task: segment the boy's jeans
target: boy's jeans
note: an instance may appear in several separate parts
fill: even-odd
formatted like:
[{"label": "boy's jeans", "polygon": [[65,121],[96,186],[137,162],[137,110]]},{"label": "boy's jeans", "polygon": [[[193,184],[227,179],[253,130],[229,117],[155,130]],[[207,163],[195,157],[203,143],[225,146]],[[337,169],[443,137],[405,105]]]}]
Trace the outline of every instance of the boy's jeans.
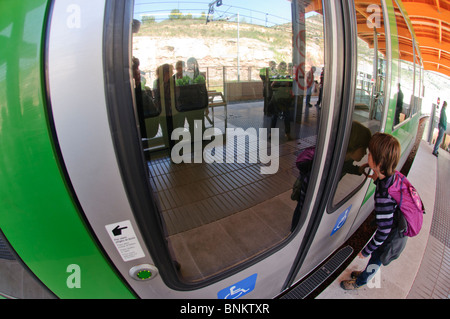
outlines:
[{"label": "boy's jeans", "polygon": [[365,270],[360,274],[356,280],[356,284],[357,286],[361,286],[367,284],[368,281],[373,277],[380,267],[382,263],[381,260],[381,249],[376,249],[373,253],[372,251],[371,257],[367,265]]}]

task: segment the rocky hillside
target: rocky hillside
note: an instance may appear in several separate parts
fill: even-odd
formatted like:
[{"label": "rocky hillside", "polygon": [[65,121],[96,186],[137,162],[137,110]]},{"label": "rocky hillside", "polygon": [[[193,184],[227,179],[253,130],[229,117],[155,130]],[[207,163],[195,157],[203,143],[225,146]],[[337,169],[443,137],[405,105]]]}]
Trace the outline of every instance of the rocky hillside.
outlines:
[{"label": "rocky hillside", "polygon": [[[237,67],[237,22],[215,21],[205,24],[204,20],[193,19],[195,20],[166,20],[158,23],[154,22],[141,24],[140,32],[133,37],[133,55],[139,58],[141,63],[141,71],[154,71],[158,65],[165,63],[174,63],[179,60],[185,61],[192,56],[198,60],[201,69],[208,67]],[[267,27],[240,22],[239,27],[240,31],[239,48],[240,68],[252,67],[257,70],[262,67],[266,67],[272,59],[278,63],[284,60],[288,63],[292,61],[292,31],[290,24],[273,27]],[[308,44],[307,58],[311,64],[319,65],[323,63],[323,57],[321,47],[323,43],[323,36],[320,23],[321,16],[314,16],[307,21],[307,29],[310,36],[307,40]]]}]

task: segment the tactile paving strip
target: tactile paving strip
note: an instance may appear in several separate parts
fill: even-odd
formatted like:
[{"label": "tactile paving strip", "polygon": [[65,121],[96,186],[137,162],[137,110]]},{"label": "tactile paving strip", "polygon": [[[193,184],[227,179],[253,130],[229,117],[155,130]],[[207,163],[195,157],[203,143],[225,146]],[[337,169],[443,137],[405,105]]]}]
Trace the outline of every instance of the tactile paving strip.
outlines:
[{"label": "tactile paving strip", "polygon": [[450,201],[449,192],[450,170],[450,160],[444,157],[445,155],[443,150],[440,150],[441,156],[438,160],[438,165],[437,184],[435,206],[432,224],[430,230],[430,234],[434,236],[448,247],[450,247]]},{"label": "tactile paving strip", "polygon": [[450,214],[450,199],[448,195],[448,182],[450,179],[450,154],[446,153],[441,149],[438,160],[436,193],[432,224],[431,223],[430,235],[424,256],[419,270],[414,283],[407,297],[409,299],[450,299]]}]

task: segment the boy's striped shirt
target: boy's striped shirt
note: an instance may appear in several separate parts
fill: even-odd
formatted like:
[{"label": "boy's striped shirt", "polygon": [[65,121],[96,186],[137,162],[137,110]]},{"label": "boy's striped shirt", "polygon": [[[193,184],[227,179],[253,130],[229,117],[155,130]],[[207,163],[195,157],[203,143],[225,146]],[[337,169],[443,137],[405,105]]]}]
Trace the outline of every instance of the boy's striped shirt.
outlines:
[{"label": "boy's striped shirt", "polygon": [[388,193],[388,189],[392,184],[394,180],[394,175],[389,176],[384,179],[375,181],[376,186],[375,197],[375,207],[377,230],[370,241],[362,251],[362,255],[366,257],[372,254],[372,252],[382,245],[384,241],[388,238],[390,232],[393,226],[394,218],[394,214],[397,207],[397,204]]}]

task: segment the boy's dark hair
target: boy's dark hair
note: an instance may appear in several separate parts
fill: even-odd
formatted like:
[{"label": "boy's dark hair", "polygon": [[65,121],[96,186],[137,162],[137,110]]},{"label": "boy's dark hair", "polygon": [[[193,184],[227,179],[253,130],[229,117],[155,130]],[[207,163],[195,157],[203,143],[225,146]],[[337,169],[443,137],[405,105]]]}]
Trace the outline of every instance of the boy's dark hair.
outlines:
[{"label": "boy's dark hair", "polygon": [[391,176],[395,171],[395,169],[400,159],[401,152],[401,148],[400,144],[396,138],[391,135],[383,133],[375,133],[372,137],[369,143],[369,150],[371,154],[373,160],[375,164],[380,166],[380,172],[386,176]]}]

